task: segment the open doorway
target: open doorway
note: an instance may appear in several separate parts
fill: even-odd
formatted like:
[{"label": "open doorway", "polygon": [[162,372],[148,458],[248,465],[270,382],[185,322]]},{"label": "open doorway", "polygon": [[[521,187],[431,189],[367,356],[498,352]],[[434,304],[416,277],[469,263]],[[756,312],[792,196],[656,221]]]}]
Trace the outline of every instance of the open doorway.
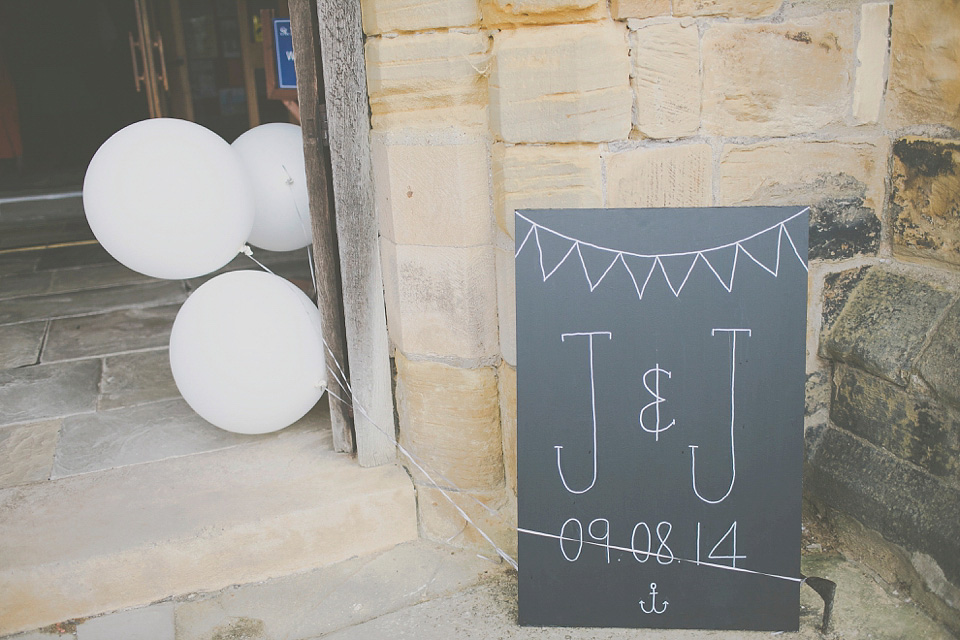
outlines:
[{"label": "open doorway", "polygon": [[80,0],[72,3],[55,0],[0,0],[0,181],[0,196],[79,190],[88,161],[108,137],[128,124],[151,117],[166,116],[192,120],[215,131],[229,142],[249,128],[265,122],[290,121],[289,113],[278,100],[267,100],[259,26],[259,9],[274,9],[281,15],[286,12],[285,0]]}]

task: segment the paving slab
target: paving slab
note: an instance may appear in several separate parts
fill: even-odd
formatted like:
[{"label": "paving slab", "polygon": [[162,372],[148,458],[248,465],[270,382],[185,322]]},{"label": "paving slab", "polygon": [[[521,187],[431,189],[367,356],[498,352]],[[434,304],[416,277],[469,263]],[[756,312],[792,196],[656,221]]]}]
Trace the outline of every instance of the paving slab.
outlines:
[{"label": "paving slab", "polygon": [[78,220],[85,218],[81,194],[62,198],[41,198],[0,203],[0,222],[4,225],[15,223],[36,223],[44,221]]},{"label": "paving slab", "polygon": [[4,300],[23,296],[47,293],[49,289],[52,278],[52,272],[30,272],[0,276],[0,300]]},{"label": "paving slab", "polygon": [[96,288],[146,282],[157,282],[158,279],[139,273],[128,268],[117,262],[105,264],[93,265],[75,268],[54,270],[50,272],[51,278],[49,293],[57,293]]},{"label": "paving slab", "polygon": [[98,242],[85,243],[72,246],[51,248],[42,251],[36,264],[36,270],[40,271],[70,268],[104,264],[111,264],[117,262]]},{"label": "paving slab", "polygon": [[181,305],[179,304],[125,309],[92,315],[52,320],[41,358],[42,363],[106,355],[168,346],[172,326]]},{"label": "paving slab", "polygon": [[308,430],[246,446],[0,490],[0,635],[31,630],[62,621],[143,606],[167,598],[275,578],[380,551],[417,538],[415,499],[410,477],[396,465],[362,469],[351,456],[333,453],[329,427],[323,430]]},{"label": "paving slab", "polygon": [[0,324],[15,323],[48,318],[58,318],[92,314],[124,308],[142,307],[181,303],[187,297],[182,283],[178,281],[154,281],[136,285],[128,285],[57,294],[20,297],[4,301],[0,306]]},{"label": "paving slab", "polygon": [[256,584],[233,587],[212,596],[178,604],[176,610],[177,640],[208,640],[238,637],[241,630],[257,630],[251,638],[294,639],[318,636],[358,624],[421,602],[456,592],[476,583],[488,572],[498,570],[498,565],[471,553],[428,542],[420,541],[401,545],[383,553],[349,560],[327,568]]},{"label": "paving slab", "polygon": [[0,252],[0,276],[29,273],[35,271],[36,265],[40,259],[42,251],[14,251],[12,252]]},{"label": "paving slab", "polygon": [[168,602],[145,608],[130,610],[90,619],[78,625],[76,632],[77,640],[175,640],[174,619],[174,603]]},{"label": "paving slab", "polygon": [[0,370],[16,368],[36,364],[39,360],[39,355],[47,325],[45,320],[11,325],[0,325]]},{"label": "paving slab", "polygon": [[101,373],[101,362],[97,360],[79,361],[32,366],[0,371],[0,425],[40,421],[47,419],[92,412],[96,409]]},{"label": "paving slab", "polygon": [[61,424],[60,419],[35,423],[0,427],[0,488],[41,481],[49,479],[53,464],[57,440]]},{"label": "paving slab", "polygon": [[66,218],[52,223],[48,220],[17,223],[13,226],[4,225],[0,233],[0,249],[40,246],[50,244],[93,240],[95,237],[85,218],[75,219]]},{"label": "paving slab", "polygon": [[179,398],[180,394],[173,378],[170,366],[168,349],[164,348],[157,350],[105,357],[103,375],[101,382],[98,409],[102,411],[126,407],[131,407],[157,401]]},{"label": "paving slab", "polygon": [[652,640],[739,640],[778,637],[806,640],[850,640],[858,638],[878,640],[902,640],[906,638],[923,638],[929,640],[948,640],[952,636],[911,604],[885,592],[856,566],[837,555],[824,560],[818,570],[827,569],[828,577],[838,582],[838,596],[830,629],[824,635],[818,628],[822,620],[823,602],[810,588],[801,589],[801,625],[798,633],[680,630],[591,629],[566,627],[520,627],[517,623],[517,585],[515,572],[501,572],[466,590],[403,609],[322,637],[326,640],[365,640],[376,638],[431,640],[464,639],[615,640],[641,637]]},{"label": "paving slab", "polygon": [[300,432],[322,429],[327,419],[322,409],[310,412],[303,419],[281,431],[262,435],[242,435],[223,430],[208,423],[195,413],[181,398],[65,418],[61,430],[52,477],[58,478],[182,456],[190,455],[287,437]]}]

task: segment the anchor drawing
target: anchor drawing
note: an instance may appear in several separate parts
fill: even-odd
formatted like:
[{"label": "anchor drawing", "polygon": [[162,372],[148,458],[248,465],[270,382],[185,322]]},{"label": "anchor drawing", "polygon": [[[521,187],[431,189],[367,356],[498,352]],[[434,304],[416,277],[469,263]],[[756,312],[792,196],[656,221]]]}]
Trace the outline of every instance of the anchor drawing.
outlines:
[{"label": "anchor drawing", "polygon": [[650,590],[651,603],[649,611],[642,599],[639,602],[642,611],[646,614],[654,613],[658,615],[664,613],[664,612],[669,604],[665,599],[662,603],[662,607],[658,610],[656,606],[656,597],[658,593],[656,589],[656,583],[650,583],[651,591]]}]

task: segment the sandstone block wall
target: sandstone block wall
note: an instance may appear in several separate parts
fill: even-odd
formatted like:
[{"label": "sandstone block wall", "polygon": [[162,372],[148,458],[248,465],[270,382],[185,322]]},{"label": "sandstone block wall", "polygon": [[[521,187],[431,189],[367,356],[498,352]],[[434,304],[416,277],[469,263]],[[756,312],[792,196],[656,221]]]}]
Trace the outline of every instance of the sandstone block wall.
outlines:
[{"label": "sandstone block wall", "polygon": [[508,552],[515,550],[516,442],[516,353],[513,261],[514,209],[541,207],[636,207],[810,204],[811,208],[805,488],[811,503],[849,523],[885,551],[865,556],[885,578],[910,583],[913,595],[960,631],[960,391],[960,55],[960,0],[933,0],[924,3],[848,0],[363,0],[374,165],[389,331],[395,352],[400,443],[437,475],[430,477],[408,464],[417,485],[422,535],[465,544],[486,544],[446,499],[450,496]]}]

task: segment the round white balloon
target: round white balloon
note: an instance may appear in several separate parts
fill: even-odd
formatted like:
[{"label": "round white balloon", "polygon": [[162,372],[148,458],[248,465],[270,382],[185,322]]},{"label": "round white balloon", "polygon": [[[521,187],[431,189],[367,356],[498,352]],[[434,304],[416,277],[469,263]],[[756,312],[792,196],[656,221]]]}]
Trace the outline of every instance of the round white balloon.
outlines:
[{"label": "round white balloon", "polygon": [[256,127],[243,134],[232,143],[242,162],[255,196],[256,212],[248,242],[257,247],[272,251],[288,251],[303,248],[311,242],[308,198],[301,127],[292,124],[280,123],[268,123]]},{"label": "round white balloon", "polygon": [[325,389],[326,371],[319,310],[301,290],[279,276],[259,271],[236,271],[219,275],[200,286],[184,303],[176,318],[171,332],[169,354],[174,380],[184,399],[204,419],[225,430],[246,434],[269,433],[283,428],[297,421],[315,405]]},{"label": "round white balloon", "polygon": [[157,118],[134,123],[117,132],[100,147],[88,166],[83,185],[83,203],[89,225],[101,245],[120,262],[131,269],[150,276],[169,279],[191,278],[215,271],[233,259],[247,240],[254,219],[254,199],[239,159],[229,144],[210,130],[188,121],[168,118]]}]

